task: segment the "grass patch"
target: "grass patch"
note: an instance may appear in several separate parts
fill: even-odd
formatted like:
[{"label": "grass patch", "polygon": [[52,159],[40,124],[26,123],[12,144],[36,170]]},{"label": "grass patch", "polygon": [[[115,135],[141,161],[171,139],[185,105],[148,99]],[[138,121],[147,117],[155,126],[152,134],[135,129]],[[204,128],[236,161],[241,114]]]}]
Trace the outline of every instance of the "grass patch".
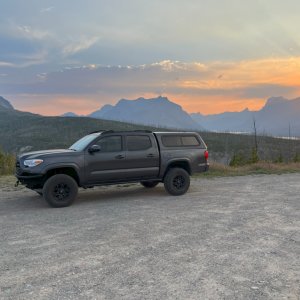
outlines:
[{"label": "grass patch", "polygon": [[18,190],[26,188],[20,184],[18,187],[15,187],[15,184],[17,180],[13,175],[4,175],[0,176],[0,189],[4,189],[9,188],[11,190]]},{"label": "grass patch", "polygon": [[211,163],[209,171],[195,176],[198,177],[214,177],[235,176],[241,176],[259,174],[276,174],[295,173],[300,172],[300,162],[294,163],[281,163],[263,162],[261,161],[254,164],[250,164],[242,166],[229,166],[217,163]]}]

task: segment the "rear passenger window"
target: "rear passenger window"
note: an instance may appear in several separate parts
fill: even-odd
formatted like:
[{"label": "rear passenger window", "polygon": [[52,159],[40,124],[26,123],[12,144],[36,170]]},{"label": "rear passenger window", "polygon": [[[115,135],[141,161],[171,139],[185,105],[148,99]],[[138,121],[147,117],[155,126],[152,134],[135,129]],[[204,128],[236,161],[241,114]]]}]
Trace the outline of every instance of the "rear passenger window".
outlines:
[{"label": "rear passenger window", "polygon": [[182,144],[180,136],[163,136],[162,139],[163,145],[167,147],[178,147],[182,146]]},{"label": "rear passenger window", "polygon": [[182,142],[183,146],[198,146],[200,145],[199,142],[195,136],[182,136]]},{"label": "rear passenger window", "polygon": [[152,144],[150,139],[149,136],[145,136],[139,135],[137,136],[127,136],[127,147],[128,151],[133,151],[146,150],[152,147]]},{"label": "rear passenger window", "polygon": [[179,136],[172,135],[168,136],[162,136],[162,142],[165,147],[180,147],[195,146],[199,146],[200,144],[196,136]]}]

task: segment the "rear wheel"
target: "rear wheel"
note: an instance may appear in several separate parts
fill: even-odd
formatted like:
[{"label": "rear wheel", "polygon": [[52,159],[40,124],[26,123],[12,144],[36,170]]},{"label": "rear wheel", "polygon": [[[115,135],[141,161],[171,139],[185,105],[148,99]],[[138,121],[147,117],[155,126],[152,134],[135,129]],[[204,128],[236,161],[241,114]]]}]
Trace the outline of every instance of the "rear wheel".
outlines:
[{"label": "rear wheel", "polygon": [[155,181],[142,181],[141,183],[144,187],[148,188],[152,188],[158,185],[159,182]]},{"label": "rear wheel", "polygon": [[75,180],[71,177],[67,175],[63,174],[58,174],[49,178],[46,182],[43,188],[43,194],[44,198],[50,206],[55,207],[63,207],[70,206],[76,198],[78,191],[78,186]]},{"label": "rear wheel", "polygon": [[190,184],[190,178],[188,172],[181,168],[171,168],[167,173],[164,179],[164,186],[167,192],[172,195],[176,196],[178,195],[182,195],[188,191]]}]

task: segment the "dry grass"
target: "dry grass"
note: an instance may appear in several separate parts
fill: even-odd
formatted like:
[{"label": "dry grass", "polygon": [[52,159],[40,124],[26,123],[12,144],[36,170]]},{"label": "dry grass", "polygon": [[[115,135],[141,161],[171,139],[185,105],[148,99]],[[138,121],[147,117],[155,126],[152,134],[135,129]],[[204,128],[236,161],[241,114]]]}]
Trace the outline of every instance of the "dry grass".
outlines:
[{"label": "dry grass", "polygon": [[239,176],[257,174],[276,174],[293,173],[300,172],[300,163],[278,163],[266,162],[262,161],[254,164],[245,165],[245,166],[232,167],[214,162],[210,164],[210,168],[208,172],[195,176],[207,177],[230,176]]},{"label": "dry grass", "polygon": [[17,187],[15,187],[15,184],[17,180],[13,175],[0,175],[0,192],[3,191],[15,191],[25,189],[25,187],[21,185],[20,185]]}]

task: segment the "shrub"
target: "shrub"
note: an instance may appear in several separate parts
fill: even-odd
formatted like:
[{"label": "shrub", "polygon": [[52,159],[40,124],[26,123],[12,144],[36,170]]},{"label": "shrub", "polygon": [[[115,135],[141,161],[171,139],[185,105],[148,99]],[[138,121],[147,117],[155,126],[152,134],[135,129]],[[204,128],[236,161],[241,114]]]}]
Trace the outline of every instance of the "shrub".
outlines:
[{"label": "shrub", "polygon": [[0,148],[0,176],[3,175],[9,175],[13,174],[15,167],[15,159],[14,155],[7,153],[3,152]]},{"label": "shrub", "polygon": [[259,159],[258,153],[256,148],[253,148],[251,154],[251,159],[250,157],[249,163],[254,164],[252,163],[256,163],[260,160]]},{"label": "shrub", "polygon": [[231,166],[236,166],[234,167],[239,166],[245,165],[247,164],[247,160],[245,156],[242,153],[238,152],[240,153],[235,153],[232,158],[229,164]]},{"label": "shrub", "polygon": [[297,151],[293,159],[293,160],[295,163],[297,162],[300,162],[300,155]]},{"label": "shrub", "polygon": [[275,163],[283,163],[283,156],[281,152],[278,157],[275,159]]}]

